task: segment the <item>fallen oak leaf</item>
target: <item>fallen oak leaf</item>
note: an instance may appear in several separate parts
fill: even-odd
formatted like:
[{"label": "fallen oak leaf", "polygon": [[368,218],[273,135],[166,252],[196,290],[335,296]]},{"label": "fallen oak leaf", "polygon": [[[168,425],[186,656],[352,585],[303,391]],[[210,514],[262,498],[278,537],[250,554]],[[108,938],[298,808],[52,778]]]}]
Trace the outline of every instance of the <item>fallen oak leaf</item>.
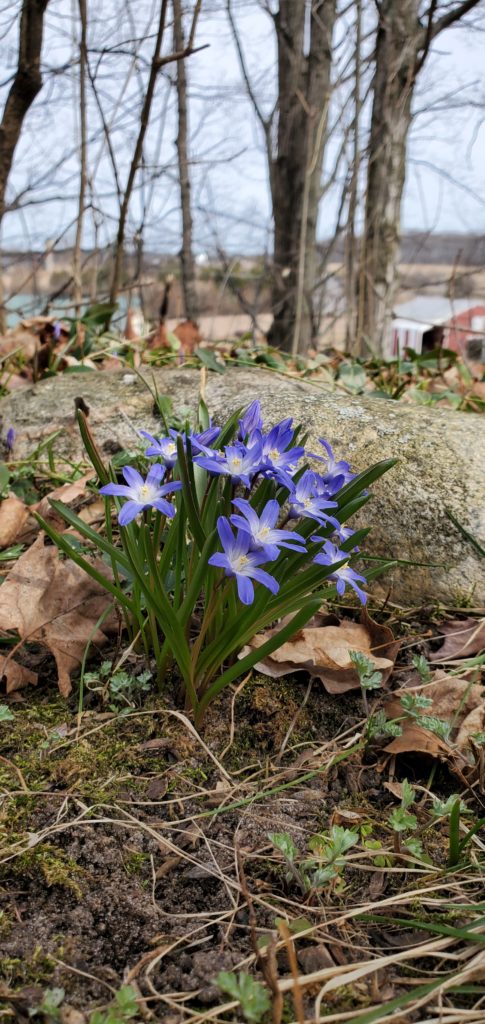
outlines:
[{"label": "fallen oak leaf", "polygon": [[5,690],[6,694],[10,694],[29,685],[37,686],[38,680],[38,674],[32,671],[12,658],[6,658],[2,666],[0,662],[0,682],[5,685]]},{"label": "fallen oak leaf", "polygon": [[50,492],[35,506],[35,510],[45,519],[46,514],[52,514],[53,511],[50,505],[50,499],[57,500],[65,504],[72,504],[73,502],[86,495],[86,485],[97,476],[92,468],[91,470],[75,481],[68,483],[62,485]]},{"label": "fallen oak leaf", "polygon": [[29,508],[16,495],[11,495],[4,499],[0,504],[0,549],[6,548],[15,542],[18,536],[25,524],[29,516]]},{"label": "fallen oak leaf", "polygon": [[[1,588],[0,630],[17,632],[22,640],[35,640],[43,644],[54,656],[57,665],[59,690],[64,697],[71,692],[71,673],[81,664],[88,641],[96,649],[107,643],[109,633],[116,629],[114,613],[110,613],[103,623],[103,627],[95,629],[96,623],[111,602],[105,590],[72,561],[62,559],[56,546],[45,546],[45,534],[40,534],[36,541],[18,560]],[[100,560],[94,563],[101,573],[106,574],[108,568]],[[0,673],[6,673],[5,665],[9,656],[0,665]]]},{"label": "fallen oak leaf", "polygon": [[[273,678],[277,678],[292,672],[304,671],[321,680],[328,693],[341,693],[360,688],[359,677],[348,652],[358,650],[365,654],[375,669],[382,673],[382,685],[385,685],[392,671],[399,644],[388,627],[378,625],[365,613],[360,624],[346,619],[340,621],[333,616],[319,614],[306,626],[270,655],[255,666],[257,670]],[[255,636],[240,654],[240,658],[261,646],[276,630],[268,630]],[[377,648],[382,656],[374,654]]]},{"label": "fallen oak leaf", "polygon": [[27,377],[5,371],[4,374],[0,373],[0,388],[3,388],[9,391],[19,390],[24,389],[30,386],[31,382]]},{"label": "fallen oak leaf", "polygon": [[485,647],[485,619],[468,618],[464,620],[453,620],[443,625],[441,632],[445,639],[441,647],[429,655],[429,661],[441,663],[452,659],[471,656],[482,651]]},{"label": "fallen oak leaf", "polygon": [[[395,692],[386,703],[386,718],[391,719],[398,719],[402,729],[402,734],[391,741],[385,748],[386,752],[394,754],[409,752],[425,753],[435,757],[452,760],[458,757],[469,761],[470,740],[476,732],[482,731],[485,721],[485,697],[483,688],[467,679],[447,675],[440,671],[435,673],[432,682],[423,687],[408,688]],[[412,717],[406,714],[400,701],[401,693],[412,695],[424,695],[433,701],[426,709],[418,709]],[[419,722],[422,716],[437,718],[449,725],[452,739],[449,743]]]},{"label": "fallen oak leaf", "polygon": [[[386,752],[396,755],[400,753],[411,752],[426,754],[434,758],[453,759],[453,751],[451,747],[432,732],[419,725],[416,720],[410,720],[404,725],[401,721],[402,735],[395,738],[384,748]],[[392,714],[390,707],[387,713]]]},{"label": "fallen oak leaf", "polygon": [[[37,520],[31,513],[36,513],[60,532],[65,532],[67,528],[65,521],[55,512],[50,503],[51,499],[59,501],[66,505],[75,506],[80,500],[92,496],[86,489],[86,484],[95,478],[95,472],[91,470],[76,481],[62,485],[47,494],[38,502],[28,508],[29,518],[15,538],[19,542],[31,544],[39,532],[40,526]],[[96,497],[93,493],[92,498],[96,504]]]}]

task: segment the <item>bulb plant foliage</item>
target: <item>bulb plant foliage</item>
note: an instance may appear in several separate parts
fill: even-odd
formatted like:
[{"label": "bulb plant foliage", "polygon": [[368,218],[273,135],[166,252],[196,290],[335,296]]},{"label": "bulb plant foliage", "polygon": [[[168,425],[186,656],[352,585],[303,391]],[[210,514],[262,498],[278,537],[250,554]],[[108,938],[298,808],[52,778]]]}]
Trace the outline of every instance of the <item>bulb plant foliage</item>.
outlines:
[{"label": "bulb plant foliage", "polygon": [[[328,443],[322,439],[320,452],[307,454],[300,429],[288,418],[269,429],[263,424],[259,402],[255,400],[243,414],[239,410],[221,428],[212,425],[205,405],[201,400],[196,431],[167,429],[159,439],[143,432],[147,446],[137,468],[127,465],[122,469],[123,481],[103,464],[83,413],[77,414],[85,445],[100,481],[99,489],[106,502],[106,526],[99,534],[60,502],[50,502],[59,514],[107,564],[106,576],[62,534],[42,520],[42,526],[59,547],[107,589],[123,612],[130,636],[156,663],[160,689],[168,676],[179,680],[185,703],[199,725],[208,705],[221,690],[288,639],[311,618],[325,600],[351,589],[364,604],[366,578],[352,567],[366,530],[355,532],[344,524],[368,499],[367,487],[393,465],[392,461],[382,462],[356,477],[346,461],[336,461]],[[238,661],[238,655],[255,634],[272,626],[271,635],[260,648]],[[311,469],[306,458],[314,459],[319,469]],[[367,579],[383,570],[374,566]]]}]

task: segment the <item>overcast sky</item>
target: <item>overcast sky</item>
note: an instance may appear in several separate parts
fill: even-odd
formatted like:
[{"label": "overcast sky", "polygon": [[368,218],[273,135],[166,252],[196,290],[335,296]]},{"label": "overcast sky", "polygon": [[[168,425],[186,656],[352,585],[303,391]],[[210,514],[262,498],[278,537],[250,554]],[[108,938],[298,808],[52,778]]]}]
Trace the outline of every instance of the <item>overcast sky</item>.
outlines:
[{"label": "overcast sky", "polygon": [[[238,63],[222,4],[207,0],[196,41],[209,47],[189,59],[192,176],[197,251],[213,251],[217,244],[229,251],[257,252],[270,247],[270,213],[266,166],[261,133],[243,89]],[[484,32],[460,27],[440,35],[422,79],[415,105],[417,113],[411,141],[403,219],[404,230],[484,232],[485,228],[485,129]],[[44,53],[46,84],[29,115],[18,150],[10,185],[10,198],[27,188],[23,210],[8,214],[4,221],[3,242],[4,247],[41,247],[46,240],[62,236],[63,245],[73,241],[78,176],[77,139],[77,71],[55,72],[76,58],[76,31],[72,16],[75,0],[51,0],[47,14]],[[98,69],[96,54],[90,57],[105,115],[113,125],[113,142],[121,183],[125,181],[139,121],[139,100],[145,60],[150,58],[156,26],[157,0],[131,0],[132,25],[127,15],[120,19],[121,0],[87,0],[91,19],[90,46],[105,49],[146,31],[149,37],[140,49],[138,64],[134,66],[127,43],[125,55],[104,56]],[[129,231],[132,236],[141,220],[141,208],[145,204],[147,245],[161,251],[177,251],[180,245],[175,139],[175,94],[167,72],[158,84],[152,124],[146,144],[146,161],[154,181],[136,194],[131,209]],[[267,111],[275,96],[275,46],[271,21],[255,0],[235,0],[237,20],[258,96]],[[114,236],[117,207],[112,169],[100,128],[99,116],[92,96],[89,105],[90,127],[89,166],[97,215],[86,216],[85,246],[93,244],[97,220],[99,244],[107,244]],[[0,3],[1,65],[12,73],[16,55],[15,4],[4,2]],[[332,234],[341,176],[321,206],[320,236]],[[330,173],[339,140],[336,136],[328,147],[325,175]],[[485,0],[480,12],[481,24],[485,28]],[[170,51],[170,31],[164,43],[164,52]],[[342,53],[345,47],[345,25],[340,38]]]}]

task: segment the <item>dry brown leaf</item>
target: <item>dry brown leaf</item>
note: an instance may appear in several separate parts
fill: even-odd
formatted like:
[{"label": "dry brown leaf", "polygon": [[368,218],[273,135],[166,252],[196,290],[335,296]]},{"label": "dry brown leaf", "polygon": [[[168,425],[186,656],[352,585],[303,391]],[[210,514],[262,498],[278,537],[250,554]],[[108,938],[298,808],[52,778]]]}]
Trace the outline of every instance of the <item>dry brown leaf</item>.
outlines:
[{"label": "dry brown leaf", "polygon": [[0,549],[8,547],[14,542],[22,529],[29,515],[29,509],[17,496],[13,495],[4,499],[0,504]]},{"label": "dry brown leaf", "polygon": [[[327,691],[331,693],[341,693],[360,687],[359,678],[350,658],[349,651],[357,650],[365,654],[373,664],[375,669],[382,672],[382,684],[386,683],[392,670],[399,646],[388,627],[377,625],[364,610],[361,624],[345,619],[340,621],[334,616],[320,614],[306,627],[300,630],[287,642],[255,666],[257,670],[276,679],[291,672],[305,671],[322,681]],[[238,657],[242,657],[264,644],[275,631],[269,630],[255,636]]]},{"label": "dry brown leaf", "polygon": [[[401,723],[402,729],[402,735],[395,738],[385,748],[386,752],[394,754],[409,752],[427,754],[435,758],[451,758],[453,753],[450,747],[436,735],[418,725],[416,721],[411,719]],[[388,714],[392,713],[388,709]]]},{"label": "dry brown leaf", "polygon": [[399,718],[402,731],[402,735],[392,740],[386,747],[386,751],[395,754],[406,752],[416,752],[428,754],[434,757],[452,759],[459,755],[469,760],[470,746],[470,738],[475,732],[483,731],[485,723],[485,693],[480,685],[472,683],[467,679],[449,676],[440,671],[434,674],[433,682],[424,686],[405,689],[406,694],[424,694],[432,700],[432,705],[423,710],[422,714],[438,718],[452,725],[452,740],[450,745],[441,739],[433,732],[424,728],[416,719],[403,717],[403,710],[400,701],[400,692],[393,694],[386,704],[386,715],[388,719]]},{"label": "dry brown leaf", "polygon": [[162,800],[166,794],[168,789],[169,780],[164,777],[162,778],[158,777],[151,780],[148,785],[146,791],[146,798],[151,801],[155,801]]},{"label": "dry brown leaf", "polygon": [[27,361],[32,359],[40,345],[39,340],[34,332],[21,324],[19,324],[4,335],[0,337],[0,356],[5,356],[20,351],[23,357]]},{"label": "dry brown leaf", "polygon": [[482,651],[485,647],[485,619],[470,618],[463,620],[453,620],[443,625],[442,633],[445,637],[445,641],[439,650],[430,654],[429,661],[441,663],[448,660],[463,657],[470,657]]},{"label": "dry brown leaf", "polygon": [[[71,690],[70,675],[81,663],[87,643],[91,642],[95,650],[107,643],[107,635],[115,626],[114,615],[105,620],[101,629],[94,629],[96,623],[108,604],[110,599],[106,591],[71,560],[61,560],[57,547],[45,545],[45,537],[42,533],[30,548],[19,558],[2,587],[2,601],[0,609],[0,629],[17,631],[21,639],[36,640],[48,648],[55,657],[58,671],[58,686],[62,695],[67,696]],[[106,573],[106,566],[101,562],[96,562],[99,572]]]},{"label": "dry brown leaf", "polygon": [[5,371],[3,374],[0,374],[0,387],[5,388],[10,391],[24,389],[30,386],[31,381],[25,377]]},{"label": "dry brown leaf", "polygon": [[44,519],[48,522],[57,527],[66,528],[66,524],[64,520],[59,517],[50,504],[50,500],[56,500],[66,505],[70,505],[86,495],[86,487],[87,483],[95,478],[95,472],[91,470],[75,482],[65,484],[57,488],[48,494],[38,503],[34,506],[35,511]]},{"label": "dry brown leaf", "polygon": [[105,501],[101,498],[93,501],[79,510],[77,514],[82,521],[88,525],[92,524],[98,520],[104,520],[105,516]]},{"label": "dry brown leaf", "polygon": [[[15,539],[20,542],[30,544],[35,540],[40,528],[39,524],[31,513],[36,512],[47,522],[60,532],[65,532],[68,528],[67,524],[50,505],[50,499],[57,500],[67,505],[72,505],[90,494],[86,490],[86,484],[96,476],[92,470],[78,480],[72,483],[65,484],[55,489],[35,504],[28,508],[29,518],[17,535]],[[95,500],[93,504],[99,504]]]},{"label": "dry brown leaf", "polygon": [[0,682],[7,684],[5,693],[10,694],[29,685],[37,685],[38,679],[38,674],[30,670],[16,661],[14,658],[4,659],[3,666],[0,661]]},{"label": "dry brown leaf", "polygon": [[358,811],[352,810],[335,808],[332,813],[330,819],[330,825],[342,825],[349,828],[354,827],[363,821],[368,819],[368,811],[365,807]]}]

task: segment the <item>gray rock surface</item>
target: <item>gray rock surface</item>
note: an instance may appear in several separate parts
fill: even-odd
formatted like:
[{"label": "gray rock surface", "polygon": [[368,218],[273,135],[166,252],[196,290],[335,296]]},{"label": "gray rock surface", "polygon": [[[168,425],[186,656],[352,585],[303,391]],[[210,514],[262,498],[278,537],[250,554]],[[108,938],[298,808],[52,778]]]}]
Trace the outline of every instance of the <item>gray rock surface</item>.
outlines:
[{"label": "gray rock surface", "polygon": [[[399,464],[373,487],[374,498],[353,521],[353,525],[372,525],[372,532],[365,548],[374,554],[438,565],[414,567],[397,566],[375,587],[401,605],[437,601],[453,606],[468,602],[476,607],[485,603],[485,563],[448,517],[447,509],[475,539],[485,546],[485,419],[475,415],[428,409],[370,397],[349,398],[306,381],[289,379],[263,370],[235,368],[223,374],[209,373],[204,397],[217,423],[258,396],[261,400],[265,418],[269,425],[288,415],[303,423],[310,436],[309,449],[318,449],[317,438],[322,436],[332,444],[337,457],[347,458],[356,471],[384,458],[399,457]],[[56,457],[66,456],[71,462],[83,456],[74,414],[74,398],[81,395],[90,408],[90,421],[101,451],[107,458],[121,447],[136,449],[138,428],[162,434],[161,421],[153,415],[152,394],[133,373],[90,373],[50,378],[25,391],[12,394],[0,402],[0,436],[3,440],[10,425],[16,430],[15,459],[25,458],[56,429],[63,431],[53,444]],[[190,417],[197,406],[200,372],[182,368],[143,371],[148,384],[172,398],[174,410]]]}]

